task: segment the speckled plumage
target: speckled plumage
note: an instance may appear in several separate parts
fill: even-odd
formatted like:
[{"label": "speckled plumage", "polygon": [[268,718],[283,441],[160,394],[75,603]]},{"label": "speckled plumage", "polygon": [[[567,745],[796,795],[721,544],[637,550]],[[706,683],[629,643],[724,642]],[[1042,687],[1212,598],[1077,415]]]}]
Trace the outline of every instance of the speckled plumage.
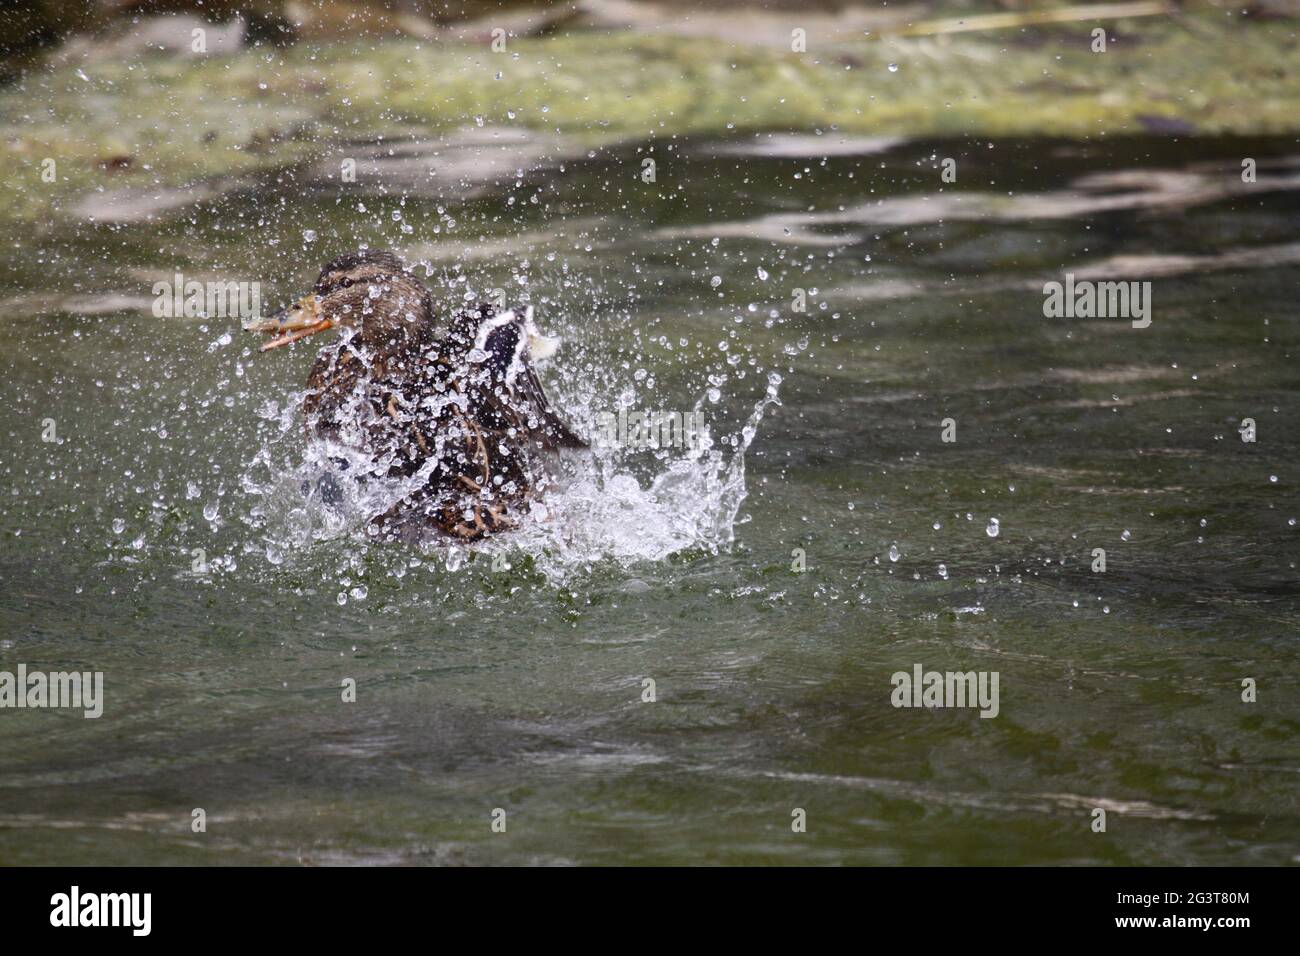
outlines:
[{"label": "speckled plumage", "polygon": [[422,476],[417,488],[373,520],[376,535],[412,538],[429,529],[463,540],[474,540],[513,526],[530,501],[540,497],[551,480],[551,459],[559,449],[586,446],[552,411],[534,369],[527,341],[530,312],[499,312],[485,304],[455,314],[443,336],[437,335],[432,300],[424,284],[388,252],[366,251],[337,258],[323,268],[308,306],[316,316],[346,330],[320,351],[311,369],[303,409],[310,431],[364,452],[373,462],[372,474],[408,480]]}]

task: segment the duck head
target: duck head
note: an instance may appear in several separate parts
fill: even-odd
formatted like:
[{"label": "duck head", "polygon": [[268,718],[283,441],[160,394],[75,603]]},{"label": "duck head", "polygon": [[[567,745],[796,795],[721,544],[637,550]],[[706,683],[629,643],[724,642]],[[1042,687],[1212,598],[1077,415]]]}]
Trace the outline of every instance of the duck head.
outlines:
[{"label": "duck head", "polygon": [[246,331],[270,333],[276,336],[261,347],[261,352],[273,349],[333,328],[353,329],[352,342],[357,345],[385,351],[418,347],[431,340],[434,324],[431,298],[423,283],[406,269],[396,254],[383,250],[363,250],[338,257],[323,268],[311,292],[268,319],[255,320],[244,325]]}]

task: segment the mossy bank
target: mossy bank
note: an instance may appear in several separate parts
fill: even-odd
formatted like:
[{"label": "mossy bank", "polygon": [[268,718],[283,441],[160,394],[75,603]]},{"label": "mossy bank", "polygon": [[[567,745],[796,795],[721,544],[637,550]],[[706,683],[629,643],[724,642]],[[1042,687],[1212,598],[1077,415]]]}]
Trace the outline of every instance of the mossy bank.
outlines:
[{"label": "mossy bank", "polygon": [[[806,52],[636,31],[579,31],[511,40],[503,53],[482,44],[393,41],[253,47],[229,55],[166,54],[67,61],[30,72],[0,92],[0,146],[7,155],[5,218],[38,222],[54,215],[92,218],[85,201],[109,190],[183,189],[267,173],[334,155],[342,145],[425,138],[465,127],[512,128],[585,148],[613,141],[663,140],[677,135],[738,136],[754,130],[801,130],[889,136],[1061,136],[1083,138],[1150,132],[1253,135],[1300,131],[1300,61],[1294,20],[1255,21],[1206,13],[923,36],[864,36],[857,42],[820,43],[810,34]],[[1107,30],[1106,52],[1094,52],[1092,31],[1099,25]]]}]

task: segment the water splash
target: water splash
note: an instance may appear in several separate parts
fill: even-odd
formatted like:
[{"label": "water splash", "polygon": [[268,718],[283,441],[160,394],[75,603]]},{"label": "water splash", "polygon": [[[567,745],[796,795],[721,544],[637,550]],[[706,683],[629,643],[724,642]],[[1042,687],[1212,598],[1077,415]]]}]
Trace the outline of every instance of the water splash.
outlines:
[{"label": "water splash", "polygon": [[698,550],[715,553],[732,545],[740,507],[746,497],[745,456],[770,405],[779,404],[780,374],[770,372],[765,395],[755,403],[740,430],[717,441],[706,427],[698,449],[684,456],[659,458],[646,481],[639,480],[626,454],[597,450],[572,460],[573,471],[557,493],[547,498],[544,520],[533,521],[518,534],[486,543],[486,549],[518,548],[532,555],[538,567],[548,578],[563,579],[569,569],[600,560],[612,560],[624,566],[639,561],[658,561],[682,552]]},{"label": "water splash", "polygon": [[[717,434],[705,425],[693,448],[646,453],[620,448],[596,448],[563,454],[558,481],[511,532],[468,545],[433,534],[412,546],[423,556],[456,572],[470,555],[480,553],[510,565],[522,555],[550,582],[558,583],[596,563],[612,561],[621,567],[692,551],[716,553],[732,545],[740,508],[746,497],[745,456],[769,407],[779,403],[780,373],[769,372],[765,390],[738,428]],[[299,409],[304,392],[283,406],[263,409],[264,441],[241,475],[240,486],[253,502],[244,521],[264,539],[266,562],[277,566],[333,541],[354,546],[408,548],[412,545],[378,545],[368,519],[390,508],[423,483],[427,469],[403,480],[377,476],[370,458],[347,446],[304,436]],[[571,420],[588,418],[574,408],[567,409]],[[694,407],[697,414],[708,396],[701,396]]]}]

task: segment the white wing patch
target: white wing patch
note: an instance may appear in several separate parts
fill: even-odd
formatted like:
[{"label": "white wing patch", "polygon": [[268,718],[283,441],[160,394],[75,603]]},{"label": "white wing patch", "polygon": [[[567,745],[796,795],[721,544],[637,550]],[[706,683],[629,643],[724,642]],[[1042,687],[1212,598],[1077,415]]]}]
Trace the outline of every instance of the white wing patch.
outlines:
[{"label": "white wing patch", "polygon": [[515,322],[520,322],[522,332],[517,341],[506,374],[506,382],[511,384],[522,369],[526,349],[529,359],[538,364],[555,355],[561,343],[558,338],[543,335],[534,322],[534,306],[528,305],[523,308],[522,320],[516,309],[506,310],[486,320],[480,325],[470,357],[470,361],[481,362],[488,357],[487,342],[493,331]]}]

